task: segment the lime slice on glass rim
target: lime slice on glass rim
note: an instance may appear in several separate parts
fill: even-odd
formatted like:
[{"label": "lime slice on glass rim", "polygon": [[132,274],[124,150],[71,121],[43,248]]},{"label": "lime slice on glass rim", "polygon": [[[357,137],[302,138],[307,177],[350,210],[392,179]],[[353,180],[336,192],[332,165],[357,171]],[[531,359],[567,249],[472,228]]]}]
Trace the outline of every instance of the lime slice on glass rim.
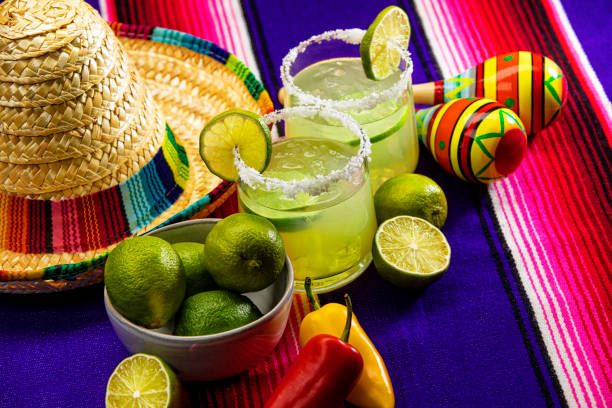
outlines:
[{"label": "lime slice on glass rim", "polygon": [[396,6],[389,6],[380,12],[366,32],[360,44],[360,53],[365,74],[369,79],[378,80],[382,80],[391,74],[399,65],[401,59],[399,50],[396,47],[403,49],[407,49],[411,32],[410,24],[407,14],[400,8]]},{"label": "lime slice on glass rim", "polygon": [[377,270],[382,277],[396,286],[408,289],[420,289],[436,281],[442,276],[449,266],[451,253],[450,245],[441,231],[428,222],[420,218],[409,216],[398,216],[382,223],[375,234],[373,254],[373,259]]},{"label": "lime slice on glass rim", "polygon": [[182,401],[181,386],[175,374],[169,366],[158,357],[140,353],[131,356],[121,361],[110,376],[107,386],[105,400],[105,407],[110,408],[135,407],[165,408],[179,407]]},{"label": "lime slice on glass rim", "polygon": [[200,155],[208,168],[211,172],[226,181],[237,181],[239,177],[234,162],[234,150],[235,148],[246,165],[260,172],[264,171],[269,163],[271,157],[272,145],[270,130],[259,115],[245,110],[233,109],[224,112],[214,117],[206,124],[201,133],[199,147]]}]

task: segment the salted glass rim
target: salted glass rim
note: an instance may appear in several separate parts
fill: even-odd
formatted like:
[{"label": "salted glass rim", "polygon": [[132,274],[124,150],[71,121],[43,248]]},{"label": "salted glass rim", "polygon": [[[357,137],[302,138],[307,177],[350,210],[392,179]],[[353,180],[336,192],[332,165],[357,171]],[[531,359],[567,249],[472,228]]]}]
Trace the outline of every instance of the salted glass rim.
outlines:
[{"label": "salted glass rim", "polygon": [[297,180],[285,180],[265,176],[253,168],[246,165],[240,156],[238,149],[234,147],[234,164],[237,168],[240,181],[254,189],[257,185],[262,186],[267,190],[280,189],[287,197],[294,198],[299,193],[306,193],[313,196],[319,195],[325,191],[327,185],[342,180],[349,180],[353,173],[363,167],[371,152],[371,143],[369,138],[358,122],[348,114],[321,106],[299,106],[279,110],[266,114],[262,118],[266,125],[272,125],[282,120],[287,120],[294,116],[309,118],[319,115],[327,119],[338,120],[345,127],[359,137],[360,141],[359,148],[356,154],[352,156],[343,168],[331,170],[328,174]]},{"label": "salted glass rim", "polygon": [[409,52],[393,42],[389,43],[400,53],[400,57],[406,65],[397,81],[382,92],[374,92],[364,97],[356,99],[335,100],[322,98],[307,92],[296,85],[290,71],[298,56],[302,53],[311,45],[331,40],[340,40],[350,44],[359,45],[366,31],[358,28],[332,30],[313,36],[306,40],[301,42],[295,47],[291,49],[283,59],[280,71],[282,82],[288,94],[296,96],[302,105],[312,105],[323,106],[341,111],[355,109],[362,110],[371,109],[383,101],[400,97],[407,87],[412,75],[413,67]]}]

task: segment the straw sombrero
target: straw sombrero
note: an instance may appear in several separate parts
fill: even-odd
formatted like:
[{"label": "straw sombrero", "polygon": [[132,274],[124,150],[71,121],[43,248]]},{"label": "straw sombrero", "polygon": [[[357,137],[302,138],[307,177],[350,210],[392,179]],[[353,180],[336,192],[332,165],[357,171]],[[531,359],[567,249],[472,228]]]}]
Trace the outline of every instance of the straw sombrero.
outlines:
[{"label": "straw sombrero", "polygon": [[7,0],[0,4],[0,291],[16,293],[58,291],[91,284],[102,280],[102,266],[110,249],[123,239],[169,223],[195,217],[205,217],[222,204],[236,189],[232,184],[223,182],[208,171],[197,153],[199,133],[207,120],[224,110],[237,107],[265,114],[273,109],[269,96],[250,71],[234,56],[214,44],[183,33],[159,28],[114,24],[109,27],[95,10],[81,0]]}]

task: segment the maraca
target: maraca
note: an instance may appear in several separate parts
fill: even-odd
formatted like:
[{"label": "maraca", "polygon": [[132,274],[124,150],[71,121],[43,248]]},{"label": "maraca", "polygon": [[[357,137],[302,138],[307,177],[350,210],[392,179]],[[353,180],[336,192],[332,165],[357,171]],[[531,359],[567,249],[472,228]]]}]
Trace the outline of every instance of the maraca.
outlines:
[{"label": "maraca", "polygon": [[559,114],[567,96],[567,86],[562,72],[558,65],[547,57],[525,51],[519,51],[490,58],[478,65],[452,78],[413,86],[414,100],[417,104],[435,105],[461,97],[482,97],[496,100],[512,110],[521,118],[527,134],[532,135],[552,123]]},{"label": "maraca", "polygon": [[526,152],[527,138],[521,119],[512,111],[494,100],[479,98],[460,98],[426,109],[419,110],[416,115],[418,137],[431,153],[436,161],[450,173],[464,180],[479,183],[489,183],[507,176],[519,166]]}]

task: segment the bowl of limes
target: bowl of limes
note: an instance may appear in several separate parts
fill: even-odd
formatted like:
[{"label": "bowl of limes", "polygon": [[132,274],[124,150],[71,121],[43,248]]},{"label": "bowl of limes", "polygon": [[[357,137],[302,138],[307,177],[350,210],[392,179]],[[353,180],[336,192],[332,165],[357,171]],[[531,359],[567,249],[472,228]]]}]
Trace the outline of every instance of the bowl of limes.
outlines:
[{"label": "bowl of limes", "polygon": [[248,214],[235,214],[224,219],[203,219],[181,222],[161,228],[145,235],[123,241],[110,253],[105,266],[105,286],[104,301],[107,314],[116,333],[123,344],[131,353],[145,353],[158,356],[175,370],[182,381],[207,381],[229,377],[250,369],[267,356],[278,344],[286,326],[290,310],[293,290],[293,271],[280,237],[272,224],[264,218]]}]

